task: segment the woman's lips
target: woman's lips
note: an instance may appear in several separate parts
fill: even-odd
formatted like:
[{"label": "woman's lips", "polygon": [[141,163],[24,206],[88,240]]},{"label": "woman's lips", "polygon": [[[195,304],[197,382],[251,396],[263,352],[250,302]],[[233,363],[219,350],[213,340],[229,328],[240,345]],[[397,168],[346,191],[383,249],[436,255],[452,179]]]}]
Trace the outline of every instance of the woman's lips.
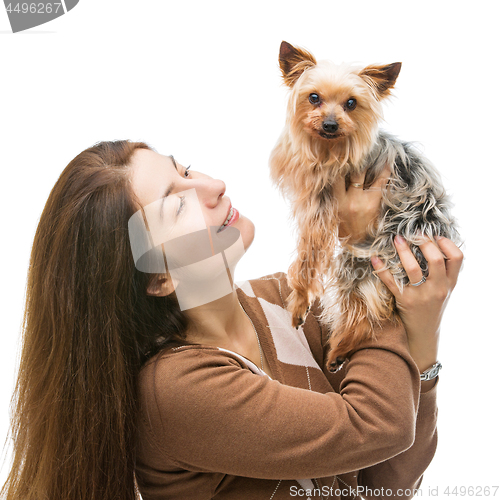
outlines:
[{"label": "woman's lips", "polygon": [[231,207],[229,211],[225,221],[224,222],[219,228],[217,232],[223,231],[225,228],[231,225],[239,219],[239,214],[238,210],[233,207]]}]

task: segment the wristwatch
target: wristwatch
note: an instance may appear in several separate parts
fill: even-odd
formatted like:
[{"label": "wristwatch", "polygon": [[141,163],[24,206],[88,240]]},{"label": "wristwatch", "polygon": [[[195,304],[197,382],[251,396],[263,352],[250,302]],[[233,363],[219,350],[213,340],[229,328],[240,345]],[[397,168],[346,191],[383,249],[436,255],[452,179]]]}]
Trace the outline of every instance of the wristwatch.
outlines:
[{"label": "wristwatch", "polygon": [[421,374],[420,375],[420,380],[423,381],[428,381],[433,379],[437,377],[439,372],[442,367],[442,365],[438,360],[433,366],[426,370]]}]

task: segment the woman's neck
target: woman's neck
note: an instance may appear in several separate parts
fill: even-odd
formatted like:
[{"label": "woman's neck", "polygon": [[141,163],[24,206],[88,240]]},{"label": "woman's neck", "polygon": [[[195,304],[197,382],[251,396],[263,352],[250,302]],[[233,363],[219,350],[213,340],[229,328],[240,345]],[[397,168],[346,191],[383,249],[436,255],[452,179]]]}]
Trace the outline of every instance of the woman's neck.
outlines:
[{"label": "woman's neck", "polygon": [[248,359],[272,377],[271,370],[260,344],[260,340],[252,322],[243,309],[239,302],[237,294],[235,291],[230,294],[204,305],[186,311],[190,325],[186,334],[186,340],[190,343],[200,344],[223,348],[239,354]]},{"label": "woman's neck", "polygon": [[206,304],[190,309],[186,311],[189,321],[189,325],[186,337],[189,342],[200,344],[207,344],[225,348],[228,344],[240,342],[245,337],[244,333],[248,331],[249,321],[240,305],[236,291],[230,294]]}]

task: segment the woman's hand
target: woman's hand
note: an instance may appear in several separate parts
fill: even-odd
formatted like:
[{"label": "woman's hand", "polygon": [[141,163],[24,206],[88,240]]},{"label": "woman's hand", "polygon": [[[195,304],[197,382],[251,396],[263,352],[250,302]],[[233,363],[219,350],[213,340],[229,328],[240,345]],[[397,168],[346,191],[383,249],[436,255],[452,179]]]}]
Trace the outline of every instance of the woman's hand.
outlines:
[{"label": "woman's hand", "polygon": [[[419,246],[428,263],[429,274],[425,282],[418,286],[407,285],[400,292],[390,271],[384,268],[383,263],[376,257],[372,257],[372,264],[377,275],[394,295],[399,314],[405,326],[409,342],[410,352],[421,373],[432,366],[437,359],[440,323],[450,295],[456,284],[463,260],[463,253],[453,242],[446,238],[437,237],[437,244],[426,237],[424,242]],[[411,283],[417,283],[421,280],[423,275],[419,265],[405,240],[398,235],[395,239],[395,244],[402,264],[408,276]],[[425,384],[432,386],[435,381],[430,381],[421,386],[425,391]]]},{"label": "woman's hand", "polygon": [[[372,257],[372,264],[378,276],[394,295],[399,314],[405,326],[409,341],[410,353],[422,373],[437,361],[440,323],[450,295],[456,284],[463,260],[463,254],[454,243],[444,237],[436,240],[437,244],[427,239],[419,246],[429,265],[429,276],[424,284],[415,287],[408,284],[400,293],[391,274],[377,257]],[[386,167],[368,191],[352,184],[363,185],[365,173],[351,176],[351,184],[346,191],[344,179],[340,179],[334,186],[334,193],[338,204],[339,226],[339,236],[351,244],[364,239],[371,224],[375,222],[380,212],[382,197],[382,191],[390,175],[390,168]],[[395,242],[400,259],[411,283],[418,283],[422,278],[422,272],[407,243],[401,237],[396,237]],[[434,385],[435,381],[421,383],[423,392]]]},{"label": "woman's hand", "polygon": [[390,175],[390,168],[386,167],[369,189],[361,189],[364,182],[365,173],[351,175],[351,183],[346,191],[344,178],[339,179],[334,186],[334,194],[337,202],[338,214],[340,220],[339,227],[339,237],[346,238],[346,242],[353,243],[358,242],[363,240],[371,224],[376,221],[380,211],[382,196],[382,188],[385,186]]}]

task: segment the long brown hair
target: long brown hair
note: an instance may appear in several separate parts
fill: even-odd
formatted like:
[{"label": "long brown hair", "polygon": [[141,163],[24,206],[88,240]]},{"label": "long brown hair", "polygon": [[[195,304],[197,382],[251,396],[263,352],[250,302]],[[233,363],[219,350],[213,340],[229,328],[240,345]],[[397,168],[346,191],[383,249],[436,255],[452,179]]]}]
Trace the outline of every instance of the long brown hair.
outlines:
[{"label": "long brown hair", "polygon": [[81,153],[66,167],[51,192],[40,219],[34,240],[28,275],[21,361],[12,406],[12,436],[14,444],[12,469],[1,493],[9,500],[124,500],[137,498],[134,482],[134,454],[137,376],[144,361],[170,342],[181,343],[188,323],[173,297],[147,297],[146,289],[152,277],[135,270],[128,235],[128,219],[139,208],[130,186],[130,161],[135,149],[150,148],[144,143],[117,141],[99,143]]}]

